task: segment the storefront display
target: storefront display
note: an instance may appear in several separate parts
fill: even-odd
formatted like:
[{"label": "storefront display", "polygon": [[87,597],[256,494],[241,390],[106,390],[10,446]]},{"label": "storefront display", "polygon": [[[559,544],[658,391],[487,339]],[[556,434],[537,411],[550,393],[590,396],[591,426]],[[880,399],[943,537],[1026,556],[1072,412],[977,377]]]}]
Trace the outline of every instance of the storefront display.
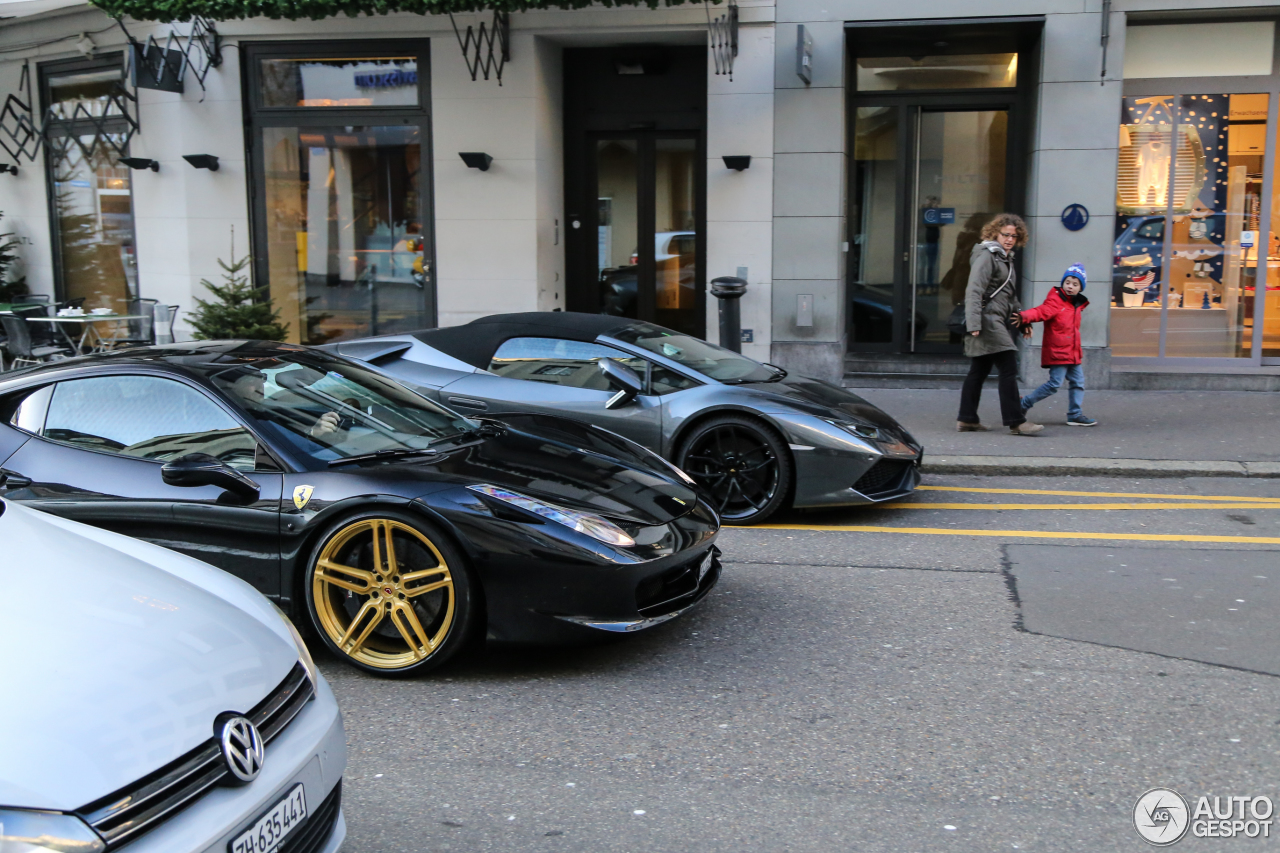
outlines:
[{"label": "storefront display", "polygon": [[1260,222],[1268,96],[1264,94],[1192,94],[1126,98],[1119,138],[1116,233],[1112,286],[1111,342],[1115,356],[1247,358],[1252,356],[1257,240]]}]

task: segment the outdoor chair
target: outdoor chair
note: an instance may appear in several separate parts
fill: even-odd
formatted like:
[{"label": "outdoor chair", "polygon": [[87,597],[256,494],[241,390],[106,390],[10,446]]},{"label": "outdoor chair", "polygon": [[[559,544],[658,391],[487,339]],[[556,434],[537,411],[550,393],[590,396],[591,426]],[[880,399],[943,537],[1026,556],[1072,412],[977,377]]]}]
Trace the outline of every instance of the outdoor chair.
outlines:
[{"label": "outdoor chair", "polygon": [[67,355],[69,351],[64,347],[56,346],[37,346],[33,345],[27,322],[24,318],[11,314],[0,315],[0,323],[7,338],[6,346],[13,368],[23,364],[38,364],[55,357]]},{"label": "outdoor chair", "polygon": [[[65,339],[58,327],[50,323],[33,323],[25,325],[32,347],[63,347]],[[35,305],[13,310],[12,314],[24,320],[35,317],[49,317],[49,312],[46,306]]]},{"label": "outdoor chair", "polygon": [[155,343],[154,309],[159,303],[156,299],[139,298],[129,300],[125,313],[132,315],[140,315],[142,319],[124,321],[125,330],[121,336],[108,338],[113,347],[127,347],[150,346]]},{"label": "outdoor chair", "polygon": [[175,342],[173,328],[179,305],[166,305],[162,303],[158,303],[153,306],[153,335],[156,344],[166,344]]}]

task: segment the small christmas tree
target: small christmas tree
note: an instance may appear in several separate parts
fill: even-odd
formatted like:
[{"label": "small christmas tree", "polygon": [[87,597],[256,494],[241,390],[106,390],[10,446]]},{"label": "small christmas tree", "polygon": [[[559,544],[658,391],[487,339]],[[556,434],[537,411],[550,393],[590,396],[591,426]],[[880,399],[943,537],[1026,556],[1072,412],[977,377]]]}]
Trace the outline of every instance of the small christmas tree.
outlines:
[{"label": "small christmas tree", "polygon": [[[286,327],[279,322],[279,312],[273,309],[266,287],[254,288],[246,271],[251,259],[246,256],[229,264],[219,259],[218,263],[224,271],[224,283],[220,285],[201,279],[202,284],[216,297],[217,301],[196,300],[197,310],[187,315],[194,330],[193,337],[198,340],[216,340],[241,339],[283,341],[288,333]],[[234,259],[234,237],[231,254]]]}]

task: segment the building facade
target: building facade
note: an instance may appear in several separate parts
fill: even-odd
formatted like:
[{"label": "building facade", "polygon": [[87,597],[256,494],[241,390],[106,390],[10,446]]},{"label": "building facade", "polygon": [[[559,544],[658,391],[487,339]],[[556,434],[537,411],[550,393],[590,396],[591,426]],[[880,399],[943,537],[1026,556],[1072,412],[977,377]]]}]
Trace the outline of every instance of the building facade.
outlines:
[{"label": "building facade", "polygon": [[[1280,193],[1273,180],[1280,81],[1275,59],[1277,4],[1200,9],[1174,0],[1024,0],[996,5],[970,0],[905,0],[888,6],[863,0],[744,0],[736,6],[736,53],[715,50],[708,27],[727,7],[595,8],[511,14],[507,53],[467,39],[503,23],[489,15],[395,15],[294,22],[259,19],[215,22],[218,43],[192,23],[115,22],[93,7],[67,0],[0,3],[0,37],[1,159],[20,168],[0,175],[0,229],[17,234],[31,290],[109,308],[143,297],[178,306],[177,338],[191,335],[185,316],[227,264],[246,256],[256,284],[268,287],[291,341],[314,343],[467,321],[493,312],[564,309],[636,316],[716,340],[716,301],[706,291],[710,278],[738,274],[750,283],[742,304],[743,352],[793,369],[852,384],[945,381],[965,368],[946,318],[962,297],[981,224],[1002,209],[1025,215],[1032,238],[1019,257],[1024,305],[1040,302],[1072,262],[1086,265],[1091,308],[1084,315],[1085,364],[1092,387],[1280,388]],[[180,92],[164,81],[162,45],[194,57]],[[44,140],[23,137],[22,106]],[[1039,365],[1034,343],[1023,362]]]}]

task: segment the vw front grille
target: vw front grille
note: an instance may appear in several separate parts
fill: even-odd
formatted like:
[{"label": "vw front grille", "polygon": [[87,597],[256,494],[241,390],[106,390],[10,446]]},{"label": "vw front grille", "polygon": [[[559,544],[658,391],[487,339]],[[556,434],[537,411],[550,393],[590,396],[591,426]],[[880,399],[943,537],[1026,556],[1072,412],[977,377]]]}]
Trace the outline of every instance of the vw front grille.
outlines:
[{"label": "vw front grille", "polygon": [[[115,849],[153,828],[173,813],[196,800],[229,774],[216,738],[212,738],[164,767],[111,794],[78,809],[76,813],[92,826],[108,843],[108,849]],[[300,662],[276,689],[246,715],[258,729],[264,742],[269,743],[284,729],[314,694],[314,688]]]}]

